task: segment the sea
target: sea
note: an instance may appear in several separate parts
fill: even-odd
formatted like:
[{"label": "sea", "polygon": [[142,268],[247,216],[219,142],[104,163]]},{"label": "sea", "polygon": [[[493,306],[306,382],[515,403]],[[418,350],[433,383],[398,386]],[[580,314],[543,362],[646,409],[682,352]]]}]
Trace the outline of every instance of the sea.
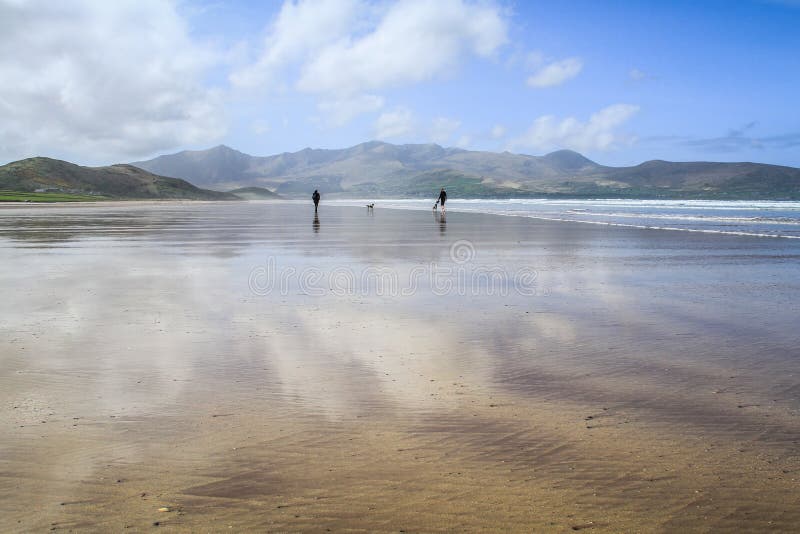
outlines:
[{"label": "sea", "polygon": [[[660,229],[674,231],[714,233],[800,239],[800,201],[743,201],[588,199],[460,199],[454,198],[447,201],[447,212],[473,212],[549,220],[570,221],[591,224]],[[344,199],[328,200],[324,203],[348,206],[364,206],[369,203],[375,203],[375,209],[386,208],[418,210],[431,210],[436,199]]]}]

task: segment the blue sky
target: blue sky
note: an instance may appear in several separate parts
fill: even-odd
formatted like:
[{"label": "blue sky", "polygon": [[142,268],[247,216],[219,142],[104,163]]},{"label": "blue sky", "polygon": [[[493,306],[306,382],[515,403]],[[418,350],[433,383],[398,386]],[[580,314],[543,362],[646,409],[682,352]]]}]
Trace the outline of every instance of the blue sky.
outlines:
[{"label": "blue sky", "polygon": [[42,0],[0,0],[0,153],[0,163],[40,154],[88,164],[130,161],[185,149],[200,149],[222,143],[257,156],[310,147],[341,148],[376,138],[395,143],[435,143],[477,150],[509,151],[540,155],[559,148],[572,148],[605,165],[629,165],[650,159],[766,162],[800,167],[800,1],[758,0],[671,2],[619,1],[515,2],[455,0],[419,1],[312,0],[279,2],[243,1],[73,1],[56,4]]}]

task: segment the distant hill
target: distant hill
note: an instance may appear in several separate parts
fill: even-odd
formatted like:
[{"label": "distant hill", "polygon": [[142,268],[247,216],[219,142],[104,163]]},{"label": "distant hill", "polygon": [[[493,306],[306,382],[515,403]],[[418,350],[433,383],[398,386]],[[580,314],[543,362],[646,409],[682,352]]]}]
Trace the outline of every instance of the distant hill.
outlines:
[{"label": "distant hill", "polygon": [[10,163],[0,167],[0,189],[21,192],[52,191],[77,194],[94,195],[117,199],[180,199],[203,200],[239,200],[235,195],[198,188],[182,179],[155,175],[140,168],[130,165],[115,165],[104,167],[83,167],[64,161],[41,157],[36,157]]},{"label": "distant hill", "polygon": [[283,199],[283,197],[267,189],[259,187],[247,187],[243,188],[237,188],[228,192],[242,199],[249,200]]},{"label": "distant hill", "polygon": [[241,177],[245,176],[251,164],[253,157],[222,145],[210,149],[199,151],[183,151],[177,154],[160,156],[152,160],[131,163],[135,166],[160,175],[185,179],[197,185],[221,190],[225,190],[250,185],[240,181]]},{"label": "distant hill", "polygon": [[310,149],[264,157],[250,156],[225,146],[199,151],[186,151],[133,164],[151,172],[185,179],[201,186],[222,190],[247,187],[261,187],[280,194],[305,195],[317,188],[322,192],[353,196],[432,196],[444,185],[451,197],[574,196],[646,198],[800,199],[800,169],[759,163],[671,162],[653,160],[631,167],[611,167],[601,165],[574,151],[562,150],[538,157],[520,154],[472,151],[429,144],[396,145],[374,141],[341,150]]}]

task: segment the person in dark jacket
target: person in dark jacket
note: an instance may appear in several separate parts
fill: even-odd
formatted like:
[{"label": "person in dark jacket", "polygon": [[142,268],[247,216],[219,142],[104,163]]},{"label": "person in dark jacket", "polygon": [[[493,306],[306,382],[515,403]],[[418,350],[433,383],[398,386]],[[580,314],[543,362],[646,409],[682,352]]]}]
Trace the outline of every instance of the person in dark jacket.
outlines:
[{"label": "person in dark jacket", "polygon": [[447,194],[444,188],[442,188],[440,192],[440,194],[438,198],[438,202],[441,206],[442,211],[445,211],[445,203],[447,198]]},{"label": "person in dark jacket", "polygon": [[315,190],[312,196],[312,199],[314,203],[315,208],[315,212],[317,212],[318,208],[318,206],[321,196],[317,189]]}]

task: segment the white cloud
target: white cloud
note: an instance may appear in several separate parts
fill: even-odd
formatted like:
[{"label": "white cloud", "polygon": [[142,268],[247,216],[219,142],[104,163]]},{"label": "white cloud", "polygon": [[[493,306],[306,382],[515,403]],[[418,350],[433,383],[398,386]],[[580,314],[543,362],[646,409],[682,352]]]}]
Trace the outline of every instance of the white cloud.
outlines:
[{"label": "white cloud", "polygon": [[414,121],[413,116],[410,110],[403,108],[396,109],[396,110],[382,113],[375,122],[375,135],[376,139],[386,139],[403,136],[412,132]]},{"label": "white cloud", "polygon": [[437,117],[433,121],[430,138],[434,143],[443,144],[447,142],[461,125],[461,122],[457,120],[443,117]]},{"label": "white cloud", "polygon": [[353,36],[330,43],[310,62],[304,66],[298,85],[301,90],[312,92],[352,93],[424,81],[447,73],[455,67],[463,56],[470,54],[487,57],[506,41],[506,26],[496,9],[483,4],[469,3],[462,0],[401,0],[388,9],[375,28],[361,36]]},{"label": "white cloud", "polygon": [[127,159],[174,147],[217,140],[225,131],[220,92],[203,87],[201,80],[206,71],[217,59],[215,54],[192,41],[184,21],[170,1],[117,0],[113,2],[75,1],[54,3],[44,0],[33,0],[25,2],[0,2],[0,126],[0,159],[46,154],[93,162]]},{"label": "white cloud", "polygon": [[507,130],[506,129],[503,125],[497,124],[492,129],[490,133],[492,138],[497,139],[501,138],[505,136]]},{"label": "white cloud", "polygon": [[585,150],[607,150],[613,148],[616,144],[629,140],[626,136],[617,132],[618,127],[624,123],[637,113],[639,109],[637,105],[623,104],[616,104],[607,107],[591,115],[588,121],[582,122],[573,117],[559,119],[551,115],[544,116],[537,118],[527,132],[512,143],[512,147],[525,147],[544,150],[560,148],[567,148],[580,151]]},{"label": "white cloud", "polygon": [[343,126],[359,115],[379,111],[384,105],[384,98],[374,95],[363,94],[321,101],[318,105],[318,109],[325,114],[326,123],[330,126]]},{"label": "white cloud", "polygon": [[[461,62],[468,56],[489,57],[507,41],[507,24],[499,8],[490,2],[478,0],[401,0],[394,2],[363,0],[287,0],[267,33],[262,50],[256,60],[232,73],[230,79],[235,86],[250,89],[293,87],[303,92],[320,96],[319,108],[329,114],[327,122],[340,125],[360,113],[373,112],[381,106],[367,105],[366,94],[375,104],[375,91],[409,85],[453,74]],[[347,108],[340,111],[339,104]]]},{"label": "white cloud", "polygon": [[309,61],[327,46],[347,37],[358,26],[357,22],[360,15],[366,12],[362,0],[303,0],[299,1],[287,0],[283,4],[279,14],[269,28],[259,57],[251,64],[234,71],[230,77],[232,84],[244,88],[274,87],[282,83],[284,67],[292,63]]},{"label": "white cloud", "polygon": [[576,57],[572,57],[558,61],[552,62],[540,69],[527,79],[527,84],[532,87],[541,88],[556,86],[561,84],[577,76],[583,68],[583,63],[581,59]]},{"label": "white cloud", "polygon": [[471,136],[467,135],[463,135],[461,136],[460,136],[456,143],[457,147],[465,149],[469,147],[469,146],[472,142],[472,140]]}]

